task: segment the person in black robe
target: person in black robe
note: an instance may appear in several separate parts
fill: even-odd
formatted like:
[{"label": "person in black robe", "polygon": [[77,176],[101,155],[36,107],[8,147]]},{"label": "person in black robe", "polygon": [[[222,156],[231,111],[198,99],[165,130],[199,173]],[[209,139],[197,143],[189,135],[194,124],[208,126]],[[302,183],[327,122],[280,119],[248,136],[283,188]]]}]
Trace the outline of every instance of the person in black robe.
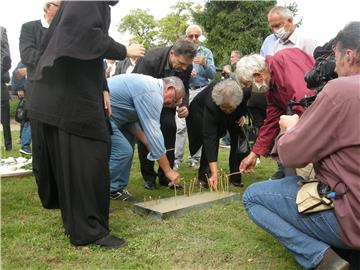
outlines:
[{"label": "person in black robe", "polygon": [[6,83],[10,82],[10,77],[9,72],[11,65],[10,51],[6,32],[6,28],[0,26],[1,38],[1,97],[1,123],[3,127],[4,145],[6,151],[12,151],[12,140],[10,122],[10,102],[9,104],[10,97]]},{"label": "person in black robe", "polygon": [[[243,153],[238,151],[238,143],[245,139],[241,130],[244,122],[244,117],[247,113],[246,106],[251,91],[243,90],[235,80],[227,79],[226,80],[214,81],[200,93],[193,100],[189,107],[189,116],[186,120],[188,129],[189,146],[191,155],[195,153],[203,146],[198,173],[198,181],[201,186],[207,188],[209,183],[216,188],[218,177],[218,172],[217,161],[219,144],[219,140],[229,131],[231,140],[229,162],[230,173],[234,173],[238,172],[239,165],[242,159],[247,156],[247,152]],[[231,183],[236,186],[242,186],[241,174],[235,174],[230,176]]]},{"label": "person in black robe", "polygon": [[65,232],[69,236],[71,244],[78,245],[96,244],[108,248],[114,248],[122,246],[126,241],[110,235],[108,222],[109,214],[109,170],[108,165],[110,138],[109,127],[106,120],[106,109],[109,114],[109,102],[106,82],[103,70],[103,58],[122,60],[127,56],[143,56],[144,50],[142,45],[134,44],[126,48],[107,35],[110,22],[110,5],[114,5],[118,1],[63,1],[60,6],[43,40],[40,51],[40,58],[35,70],[33,91],[30,98],[28,111],[30,119],[36,119],[39,123],[39,132],[43,139],[39,148],[32,151],[39,151],[38,156],[47,166],[39,166],[38,185],[50,187],[39,195],[45,208],[60,208]]}]

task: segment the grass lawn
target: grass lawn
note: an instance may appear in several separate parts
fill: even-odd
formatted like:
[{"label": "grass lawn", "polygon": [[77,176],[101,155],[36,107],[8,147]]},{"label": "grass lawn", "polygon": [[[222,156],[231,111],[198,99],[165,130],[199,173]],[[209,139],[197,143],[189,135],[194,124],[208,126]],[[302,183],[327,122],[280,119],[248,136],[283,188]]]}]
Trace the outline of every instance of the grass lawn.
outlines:
[{"label": "grass lawn", "polygon": [[[104,250],[95,246],[77,247],[71,245],[64,233],[59,210],[47,210],[42,208],[37,193],[37,188],[33,176],[1,179],[1,252],[2,269],[192,269],[300,269],[290,254],[271,236],[260,229],[248,218],[241,201],[226,205],[216,205],[205,210],[193,211],[183,216],[162,221],[149,217],[143,217],[133,213],[131,203],[116,201],[111,201],[111,207],[116,210],[110,214],[110,226],[112,233],[126,239],[128,243],[127,247],[117,250]],[[135,156],[128,190],[142,201],[144,197],[168,197],[174,195],[173,191],[161,186],[155,191],[144,190],[137,156]],[[253,174],[244,177],[245,187],[257,180],[265,179],[275,171],[275,163],[269,159],[262,159],[260,165]],[[196,172],[183,165],[180,171],[186,182],[195,177]],[[14,144],[19,132],[13,132],[14,150],[9,153],[1,150],[2,157],[11,156],[18,156],[19,145]],[[220,149],[220,167],[227,169],[228,150]],[[231,191],[243,193],[244,189],[230,187]]]}]

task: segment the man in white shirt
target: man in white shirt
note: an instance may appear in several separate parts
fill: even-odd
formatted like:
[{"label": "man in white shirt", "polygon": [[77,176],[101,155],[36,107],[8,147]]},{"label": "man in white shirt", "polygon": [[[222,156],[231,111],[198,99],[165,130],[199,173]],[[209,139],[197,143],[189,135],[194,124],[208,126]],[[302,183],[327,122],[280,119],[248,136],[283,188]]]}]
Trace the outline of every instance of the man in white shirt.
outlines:
[{"label": "man in white shirt", "polygon": [[296,26],[293,22],[293,14],[288,8],[280,6],[276,6],[269,11],[268,16],[268,22],[271,29],[274,34],[278,39],[274,44],[273,49],[273,54],[282,49],[296,47],[301,49],[313,57],[313,52],[316,46],[315,41],[309,37],[305,36]]}]

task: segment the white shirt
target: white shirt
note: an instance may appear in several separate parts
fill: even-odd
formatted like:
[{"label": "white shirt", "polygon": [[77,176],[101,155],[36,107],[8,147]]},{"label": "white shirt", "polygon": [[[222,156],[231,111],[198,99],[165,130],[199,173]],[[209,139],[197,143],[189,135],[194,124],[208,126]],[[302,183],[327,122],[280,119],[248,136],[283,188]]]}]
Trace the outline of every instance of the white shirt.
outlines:
[{"label": "white shirt", "polygon": [[281,41],[283,40],[279,39],[274,43],[273,50],[273,54],[274,54],[280,50],[287,48],[291,48],[295,47],[301,49],[310,55],[313,56],[314,49],[317,47],[316,42],[312,39],[306,36],[297,28],[296,27],[294,31],[286,41]]}]

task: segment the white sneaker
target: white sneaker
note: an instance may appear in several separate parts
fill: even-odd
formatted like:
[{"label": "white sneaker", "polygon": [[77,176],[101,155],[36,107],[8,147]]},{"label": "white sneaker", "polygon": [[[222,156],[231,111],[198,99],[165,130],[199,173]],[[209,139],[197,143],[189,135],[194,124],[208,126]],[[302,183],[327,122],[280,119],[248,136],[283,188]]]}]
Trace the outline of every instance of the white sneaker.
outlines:
[{"label": "white sneaker", "polygon": [[181,163],[181,161],[175,160],[174,164],[173,169],[174,170],[176,171],[180,169]]},{"label": "white sneaker", "polygon": [[189,161],[189,167],[190,167],[194,170],[200,169],[199,168],[199,162],[197,161]]}]

